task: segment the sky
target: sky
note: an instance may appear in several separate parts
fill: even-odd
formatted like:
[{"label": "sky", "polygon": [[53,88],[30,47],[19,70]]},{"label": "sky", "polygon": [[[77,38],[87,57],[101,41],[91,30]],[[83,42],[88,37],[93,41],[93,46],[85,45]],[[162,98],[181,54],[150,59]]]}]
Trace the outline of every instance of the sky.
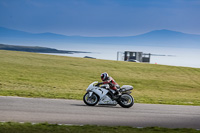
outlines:
[{"label": "sky", "polygon": [[164,29],[182,32],[192,34],[200,34],[200,0],[0,0],[0,27],[5,27],[7,28],[25,31],[33,33],[41,33],[48,32],[72,36],[74,35],[83,36],[128,36],[132,36],[142,34],[150,31]]}]

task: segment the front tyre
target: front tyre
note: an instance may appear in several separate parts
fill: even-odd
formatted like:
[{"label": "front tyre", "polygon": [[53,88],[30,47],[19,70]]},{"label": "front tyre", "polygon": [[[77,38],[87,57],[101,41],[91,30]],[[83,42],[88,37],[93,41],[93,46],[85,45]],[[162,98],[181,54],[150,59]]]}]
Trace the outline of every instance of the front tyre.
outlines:
[{"label": "front tyre", "polygon": [[121,97],[120,97],[118,102],[121,107],[128,108],[132,107],[134,103],[134,100],[132,96],[128,94],[122,94]]},{"label": "front tyre", "polygon": [[94,106],[98,103],[99,99],[99,98],[95,93],[91,94],[93,95],[89,97],[89,93],[86,93],[83,98],[83,100],[85,104],[90,106]]}]

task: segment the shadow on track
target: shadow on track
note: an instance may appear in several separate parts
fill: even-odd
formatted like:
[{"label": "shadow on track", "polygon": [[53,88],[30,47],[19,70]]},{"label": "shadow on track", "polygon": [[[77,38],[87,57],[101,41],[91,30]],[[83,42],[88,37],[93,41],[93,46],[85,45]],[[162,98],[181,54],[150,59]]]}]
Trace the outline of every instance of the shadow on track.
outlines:
[{"label": "shadow on track", "polygon": [[80,106],[91,107],[95,108],[93,107],[100,107],[113,108],[122,108],[120,106],[106,105],[102,105],[90,106],[83,104],[71,104],[69,105],[76,106]]}]

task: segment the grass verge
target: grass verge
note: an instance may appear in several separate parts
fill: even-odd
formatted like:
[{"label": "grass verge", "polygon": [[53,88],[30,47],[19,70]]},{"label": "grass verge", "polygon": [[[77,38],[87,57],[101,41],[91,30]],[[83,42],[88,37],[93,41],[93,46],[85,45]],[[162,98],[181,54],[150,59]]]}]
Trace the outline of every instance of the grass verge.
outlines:
[{"label": "grass verge", "polygon": [[0,123],[0,133],[95,133],[93,132],[98,133],[158,133],[162,132],[169,133],[200,133],[200,131],[193,129],[170,129],[157,127],[141,128],[136,128],[120,126],[111,127],[105,126],[92,126],[88,125],[82,126],[72,126],[62,125],[43,123],[36,124],[26,123],[21,124],[23,123],[5,122],[7,123]]},{"label": "grass verge", "polygon": [[59,56],[31,53],[0,50],[0,95],[7,96],[37,97],[55,98],[76,99],[82,99],[86,89],[90,83],[97,80],[100,81],[100,74],[103,72],[108,72],[116,81],[119,85],[123,85],[127,84],[135,87],[132,94],[135,99],[135,102],[140,103],[172,104],[187,105],[200,105],[200,69],[196,68],[180,67],[150,64],[116,61],[103,60],[79,58]]}]

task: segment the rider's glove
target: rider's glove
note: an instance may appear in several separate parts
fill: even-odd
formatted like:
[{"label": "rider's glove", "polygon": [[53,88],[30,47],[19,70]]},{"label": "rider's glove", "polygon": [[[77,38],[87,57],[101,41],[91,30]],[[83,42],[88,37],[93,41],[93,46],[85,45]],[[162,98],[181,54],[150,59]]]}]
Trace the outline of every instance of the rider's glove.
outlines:
[{"label": "rider's glove", "polygon": [[98,87],[102,84],[104,83],[101,82],[99,83],[98,83],[94,86],[98,86]]},{"label": "rider's glove", "polygon": [[94,86],[98,86],[99,88],[100,83],[98,83]]}]

